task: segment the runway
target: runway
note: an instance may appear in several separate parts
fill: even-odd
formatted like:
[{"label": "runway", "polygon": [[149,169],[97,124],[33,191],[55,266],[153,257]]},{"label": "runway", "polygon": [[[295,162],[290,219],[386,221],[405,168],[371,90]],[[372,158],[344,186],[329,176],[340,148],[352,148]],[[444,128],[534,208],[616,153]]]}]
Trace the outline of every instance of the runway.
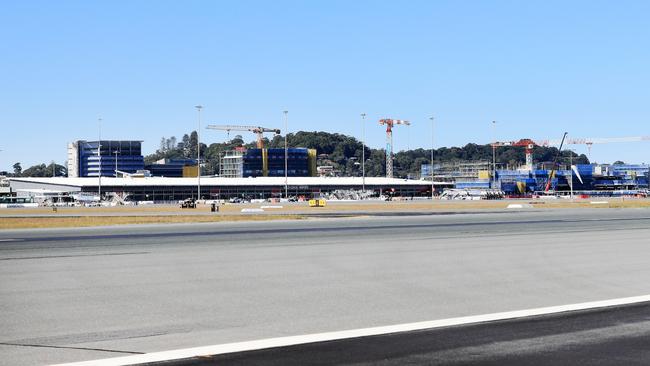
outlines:
[{"label": "runway", "polygon": [[627,306],[559,314],[470,325],[333,341],[226,354],[209,357],[198,357],[169,362],[166,366],[252,365],[263,366],[342,365],[373,365],[390,366],[413,365],[478,365],[482,366],[563,365],[612,365],[647,365],[650,358],[650,350],[647,346],[650,339],[650,303]]},{"label": "runway", "polygon": [[370,327],[649,294],[650,214],[648,210],[583,209],[511,211],[455,215],[363,217],[290,221],[15,231],[0,231],[1,364],[24,365],[78,361],[247,340]]}]

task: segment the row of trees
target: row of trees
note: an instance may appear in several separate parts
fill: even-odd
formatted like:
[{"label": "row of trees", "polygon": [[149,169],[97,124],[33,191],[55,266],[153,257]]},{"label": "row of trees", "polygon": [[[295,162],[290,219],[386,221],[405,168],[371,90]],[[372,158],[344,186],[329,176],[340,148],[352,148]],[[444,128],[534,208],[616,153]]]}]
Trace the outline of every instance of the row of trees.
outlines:
[{"label": "row of trees", "polygon": [[12,176],[17,177],[42,177],[63,176],[67,176],[67,169],[65,166],[57,164],[52,161],[49,165],[43,164],[45,163],[35,165],[23,170],[20,162],[16,162],[13,166],[14,171]]},{"label": "row of trees", "polygon": [[[189,135],[187,134],[183,135],[181,141],[177,141],[177,137],[173,136],[169,138],[163,137],[162,136],[158,150],[153,154],[150,155],[145,158],[145,162],[148,163],[164,158],[192,158],[196,159],[197,155],[197,144],[198,136],[196,131],[192,131]],[[201,150],[204,150],[205,144],[201,143]]]}]

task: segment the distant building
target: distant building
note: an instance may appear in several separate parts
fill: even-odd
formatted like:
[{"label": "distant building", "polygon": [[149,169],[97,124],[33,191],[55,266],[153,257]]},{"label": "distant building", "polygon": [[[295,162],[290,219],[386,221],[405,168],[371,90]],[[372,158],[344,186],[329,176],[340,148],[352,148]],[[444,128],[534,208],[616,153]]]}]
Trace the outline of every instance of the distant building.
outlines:
[{"label": "distant building", "polygon": [[421,164],[420,178],[430,180],[432,176],[437,180],[450,181],[458,182],[459,181],[471,181],[475,179],[489,179],[492,168],[492,163],[485,161],[451,161],[453,162],[438,163],[434,164],[432,169],[431,164]]},{"label": "distant building", "polygon": [[335,176],[335,171],[333,166],[329,165],[325,165],[321,166],[318,166],[317,169],[318,176],[323,177],[328,177]]},{"label": "distant building", "polygon": [[235,150],[229,151],[222,157],[220,164],[221,172],[220,176],[227,178],[239,178],[243,177],[243,156],[246,151],[239,149]]},{"label": "distant building", "polygon": [[0,196],[8,196],[12,195],[12,192],[10,186],[10,181],[4,176],[0,176]]},{"label": "distant building", "polygon": [[[222,158],[221,169],[221,176],[230,178],[251,177],[281,177],[285,176],[285,149],[281,148],[272,148],[268,149],[249,149],[244,151],[240,150],[229,152]],[[317,175],[316,162],[316,150],[304,148],[289,148],[287,151],[287,175],[290,177],[308,177]]]},{"label": "distant building", "polygon": [[151,176],[164,177],[181,177],[196,176],[196,159],[172,158],[174,159],[163,159],[159,160],[154,163],[145,165],[145,169],[150,172]]},{"label": "distant building", "polygon": [[[345,190],[365,190],[373,195],[389,194],[393,196],[412,197],[431,197],[431,182],[427,181],[377,177],[366,177],[365,181],[360,177],[289,177],[285,183],[284,177],[235,178],[211,177],[202,177],[201,182],[201,198],[206,199],[254,198],[259,199],[285,197],[285,187],[288,188],[288,196],[310,198]],[[101,192],[105,197],[117,194],[129,201],[143,201],[168,202],[197,196],[198,188],[196,178],[131,177],[117,178],[107,177],[102,180]],[[97,178],[77,178],[53,177],[45,178],[17,177],[8,179],[13,190],[27,192],[43,191],[54,192],[70,192],[70,194],[97,194],[99,190]],[[445,188],[451,188],[453,184],[446,182],[434,182],[436,191],[441,191]]]},{"label": "distant building", "polygon": [[566,167],[561,167],[552,174],[552,170],[543,169],[531,170],[497,170],[496,175],[498,188],[509,194],[522,194],[545,190],[546,185],[550,182],[550,189],[557,192],[582,191],[610,192],[615,191],[630,191],[648,188],[648,173],[650,166],[644,164],[638,165],[604,165],[576,164],[573,169]]},{"label": "distant building", "polygon": [[537,192],[544,191],[550,182],[549,189],[558,192],[568,193],[571,189],[575,191],[590,192],[594,191],[600,194],[616,191],[630,191],[649,188],[650,165],[643,164],[631,165],[612,165],[580,164],[574,165],[573,169],[567,165],[559,165],[553,170],[554,164],[545,162],[537,164],[534,169],[500,169],[498,162],[494,178],[492,172],[492,163],[484,161],[477,162],[459,162],[435,164],[432,172],[430,164],[422,164],[421,169],[422,179],[428,179],[433,175],[434,180],[452,182],[457,189],[480,189],[495,188],[512,195],[530,194]]},{"label": "distant building", "polygon": [[117,171],[132,173],[144,169],[144,160],[141,150],[141,145],[142,141],[117,141],[109,140],[93,141],[79,140],[68,144],[68,177],[95,177],[100,176],[113,177],[117,176]]}]

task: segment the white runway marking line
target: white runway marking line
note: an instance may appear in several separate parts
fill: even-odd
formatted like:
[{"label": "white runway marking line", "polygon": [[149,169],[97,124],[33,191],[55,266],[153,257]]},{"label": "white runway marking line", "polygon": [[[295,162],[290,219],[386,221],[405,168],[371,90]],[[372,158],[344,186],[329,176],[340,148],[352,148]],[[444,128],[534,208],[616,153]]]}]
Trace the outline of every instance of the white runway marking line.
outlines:
[{"label": "white runway marking line", "polygon": [[22,239],[16,239],[9,238],[5,239],[0,239],[0,242],[6,242],[17,241],[24,240]]},{"label": "white runway marking line", "polygon": [[190,348],[97,360],[53,365],[56,366],[110,366],[133,365],[215,355],[305,344],[388,334],[479,323],[567,312],[632,304],[650,301],[650,295],[639,296],[591,302],[496,313],[403,324],[305,335],[274,338],[259,340]]}]

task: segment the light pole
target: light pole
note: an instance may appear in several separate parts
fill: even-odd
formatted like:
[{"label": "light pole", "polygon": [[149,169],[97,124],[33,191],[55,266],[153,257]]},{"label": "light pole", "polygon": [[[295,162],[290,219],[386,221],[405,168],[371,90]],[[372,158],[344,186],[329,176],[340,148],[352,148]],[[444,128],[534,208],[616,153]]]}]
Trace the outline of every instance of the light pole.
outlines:
[{"label": "light pole", "polygon": [[362,121],[362,191],[365,195],[365,121],[366,113],[361,113]]},{"label": "light pole", "polygon": [[407,151],[410,151],[410,124],[408,125],[406,125],[407,139]]},{"label": "light pole", "polygon": [[119,151],[115,150],[113,153],[115,154],[115,177],[119,176],[117,175],[118,169],[118,155]]},{"label": "light pole", "polygon": [[433,172],[434,158],[434,117],[430,117],[431,123],[431,155],[430,159],[431,163],[430,164],[431,186],[431,197],[433,203],[434,197],[434,176]]},{"label": "light pole", "polygon": [[201,183],[200,179],[201,175],[200,156],[200,140],[201,118],[201,111],[203,107],[202,105],[196,105],[195,108],[197,109],[198,113],[198,118],[197,141],[197,201],[200,200],[201,196]]},{"label": "light pole", "polygon": [[496,188],[496,122],[494,119],[492,122],[493,129],[492,127],[492,150],[493,154],[492,179],[492,188]]},{"label": "light pole", "polygon": [[102,172],[101,151],[101,127],[102,117],[98,118],[98,151],[97,149],[98,155],[98,188],[99,204],[101,205],[102,198],[101,193],[101,178]]},{"label": "light pole", "polygon": [[284,117],[285,139],[285,170],[284,168],[285,176],[285,198],[289,199],[288,198],[288,144],[287,140],[288,136],[288,112],[286,109],[284,112],[283,110]]},{"label": "light pole", "polygon": [[570,154],[570,197],[572,203],[574,199],[573,186],[573,151],[571,150],[569,150]]}]

